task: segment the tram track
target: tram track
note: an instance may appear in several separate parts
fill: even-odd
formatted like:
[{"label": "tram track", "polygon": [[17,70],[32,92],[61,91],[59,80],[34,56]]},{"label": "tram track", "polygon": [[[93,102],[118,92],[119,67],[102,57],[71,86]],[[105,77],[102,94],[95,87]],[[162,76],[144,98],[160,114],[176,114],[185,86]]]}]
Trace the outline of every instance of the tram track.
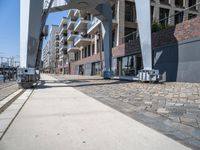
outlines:
[{"label": "tram track", "polygon": [[1,113],[9,107],[17,98],[23,94],[26,90],[22,89],[19,89],[19,90],[11,94],[2,100],[0,102],[1,102],[0,109],[0,113]]}]

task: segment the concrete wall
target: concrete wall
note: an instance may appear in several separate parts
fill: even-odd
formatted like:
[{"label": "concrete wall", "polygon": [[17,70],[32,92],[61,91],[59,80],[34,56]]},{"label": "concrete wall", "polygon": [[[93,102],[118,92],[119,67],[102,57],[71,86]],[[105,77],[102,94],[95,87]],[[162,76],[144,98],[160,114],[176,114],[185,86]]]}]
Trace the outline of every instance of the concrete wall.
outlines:
[{"label": "concrete wall", "polygon": [[159,69],[161,74],[164,81],[169,81],[190,82],[200,82],[200,51],[199,47],[200,43],[200,38],[193,38],[195,39],[186,40],[179,42],[176,44],[172,44],[162,47],[154,49],[154,61],[155,69]]}]

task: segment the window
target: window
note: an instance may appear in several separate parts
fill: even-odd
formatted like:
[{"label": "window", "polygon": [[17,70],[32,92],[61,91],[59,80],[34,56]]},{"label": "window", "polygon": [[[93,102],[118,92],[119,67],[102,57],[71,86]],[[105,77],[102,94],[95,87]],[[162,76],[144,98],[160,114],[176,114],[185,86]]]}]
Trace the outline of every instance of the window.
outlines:
[{"label": "window", "polygon": [[184,7],[184,3],[182,2],[185,0],[175,0],[175,6],[178,7]]},{"label": "window", "polygon": [[122,60],[122,76],[131,76],[135,74],[134,71],[134,57],[133,56],[129,56],[127,57],[123,57]]},{"label": "window", "polygon": [[88,57],[91,56],[91,47],[92,46],[88,45]]},{"label": "window", "polygon": [[95,44],[92,44],[92,55],[96,54],[95,53]]},{"label": "window", "polygon": [[97,43],[97,53],[99,53],[101,49],[101,43],[99,42],[101,42],[98,38]]},{"label": "window", "polygon": [[112,47],[115,47],[116,46],[115,35],[115,30],[113,30],[112,33]]},{"label": "window", "polygon": [[116,10],[115,7],[116,9],[115,5],[115,3],[112,7],[112,19],[115,19],[116,17]]},{"label": "window", "polygon": [[188,18],[189,20],[194,18],[197,17],[197,14],[188,14]]},{"label": "window", "polygon": [[136,39],[136,34],[131,34],[133,33],[137,30],[136,29],[130,28],[125,28],[125,35],[124,42],[127,43],[132,41]]},{"label": "window", "polygon": [[87,56],[87,48],[85,46],[84,51],[84,55],[86,59]]},{"label": "window", "polygon": [[169,9],[160,8],[160,15],[159,16],[160,24],[165,25],[165,26],[169,24],[168,23],[169,17],[168,19],[169,15]]},{"label": "window", "polygon": [[125,5],[125,21],[134,22],[136,19],[136,12],[135,3],[131,2],[127,2],[126,0]]},{"label": "window", "polygon": [[183,17],[184,13],[183,12],[175,11],[175,24],[179,24],[179,23],[183,22]]},{"label": "window", "polygon": [[189,0],[189,4],[188,4],[190,8],[191,6],[190,10],[196,10],[197,8],[196,4],[197,4],[196,0]]}]

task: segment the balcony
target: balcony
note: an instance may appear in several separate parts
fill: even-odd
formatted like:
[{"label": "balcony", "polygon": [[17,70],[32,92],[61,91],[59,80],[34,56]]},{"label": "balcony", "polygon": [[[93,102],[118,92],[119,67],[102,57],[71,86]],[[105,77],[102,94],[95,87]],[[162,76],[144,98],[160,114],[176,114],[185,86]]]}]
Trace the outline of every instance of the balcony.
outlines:
[{"label": "balcony", "polygon": [[73,9],[69,9],[71,10],[67,10],[67,13],[66,18],[69,18],[74,16],[75,10]]},{"label": "balcony", "polygon": [[67,45],[62,45],[60,49],[62,51],[66,51],[67,49]]},{"label": "balcony", "polygon": [[78,18],[80,14],[80,10],[76,9],[74,15],[75,18]]},{"label": "balcony", "polygon": [[73,43],[69,43],[67,46],[67,52],[75,52],[80,50],[80,48],[75,46],[74,45]]},{"label": "balcony", "polygon": [[59,35],[64,34],[62,33],[67,33],[67,25],[66,24],[62,25],[62,27],[60,29]]},{"label": "balcony", "polygon": [[61,34],[60,38],[60,42],[66,42],[67,40],[67,34]]},{"label": "balcony", "polygon": [[87,29],[87,24],[91,21],[87,20],[86,20],[81,17],[80,16],[76,22],[75,21],[74,27],[74,31],[86,31]]},{"label": "balcony", "polygon": [[67,40],[69,41],[73,41],[74,39],[74,38],[78,35],[74,33],[70,30],[69,32],[68,30]]},{"label": "balcony", "polygon": [[67,20],[67,30],[73,30],[75,22],[76,21],[73,21],[71,17]]},{"label": "balcony", "polygon": [[74,45],[78,47],[84,46],[83,47],[90,45],[88,44],[91,44],[92,40],[92,38],[88,36],[83,36],[79,34],[74,40]]},{"label": "balcony", "polygon": [[94,34],[99,30],[98,26],[100,25],[101,21],[99,19],[95,18],[94,19],[90,21],[87,25],[87,34]]}]

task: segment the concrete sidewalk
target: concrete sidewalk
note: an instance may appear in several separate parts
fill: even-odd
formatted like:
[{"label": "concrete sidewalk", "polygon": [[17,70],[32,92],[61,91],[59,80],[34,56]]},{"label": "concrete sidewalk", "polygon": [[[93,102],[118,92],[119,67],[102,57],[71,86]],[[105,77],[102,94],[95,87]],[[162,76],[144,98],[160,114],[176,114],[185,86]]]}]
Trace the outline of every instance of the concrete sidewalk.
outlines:
[{"label": "concrete sidewalk", "polygon": [[162,150],[188,150],[190,149],[169,138],[151,129],[132,119],[84,94],[62,83],[47,75],[42,75],[42,85],[37,87],[15,120],[10,127],[0,143],[0,150]]}]

